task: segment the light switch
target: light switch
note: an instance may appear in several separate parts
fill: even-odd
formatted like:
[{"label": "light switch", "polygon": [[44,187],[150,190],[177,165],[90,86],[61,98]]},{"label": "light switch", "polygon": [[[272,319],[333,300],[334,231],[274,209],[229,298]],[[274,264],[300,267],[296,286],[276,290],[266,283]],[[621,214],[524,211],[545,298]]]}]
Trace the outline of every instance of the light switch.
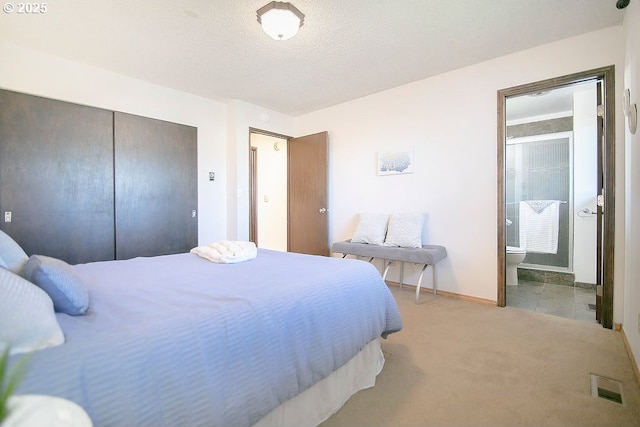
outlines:
[{"label": "light switch", "polygon": [[4,222],[9,223],[11,222],[12,218],[12,212],[8,211],[4,213]]}]

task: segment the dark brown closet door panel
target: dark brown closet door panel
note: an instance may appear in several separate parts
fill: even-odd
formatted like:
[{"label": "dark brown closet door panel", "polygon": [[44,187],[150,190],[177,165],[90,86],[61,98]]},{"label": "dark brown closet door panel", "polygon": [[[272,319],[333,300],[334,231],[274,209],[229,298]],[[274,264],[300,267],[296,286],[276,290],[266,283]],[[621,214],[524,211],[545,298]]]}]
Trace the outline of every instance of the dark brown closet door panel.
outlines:
[{"label": "dark brown closet door panel", "polygon": [[[29,255],[40,254],[60,258],[72,264],[114,258],[114,232],[113,139],[113,112],[13,92],[0,90],[0,210],[2,214],[0,228],[13,237]],[[4,212],[11,212],[11,222],[4,222]]]},{"label": "dark brown closet door panel", "polygon": [[187,252],[197,244],[197,128],[116,112],[114,116],[115,141],[116,225],[116,259],[126,259],[138,256],[151,256]]}]

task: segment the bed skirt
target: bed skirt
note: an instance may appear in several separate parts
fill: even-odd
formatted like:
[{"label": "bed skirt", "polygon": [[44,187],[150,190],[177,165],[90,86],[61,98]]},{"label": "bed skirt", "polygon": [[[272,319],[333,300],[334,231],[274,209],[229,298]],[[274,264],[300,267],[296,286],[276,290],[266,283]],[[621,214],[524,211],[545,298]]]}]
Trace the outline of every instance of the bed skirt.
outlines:
[{"label": "bed skirt", "polygon": [[326,420],[340,409],[352,395],[361,390],[375,386],[376,376],[381,372],[385,361],[381,348],[380,340],[379,338],[372,341],[344,365],[305,391],[283,403],[256,423],[253,427],[314,427]]}]

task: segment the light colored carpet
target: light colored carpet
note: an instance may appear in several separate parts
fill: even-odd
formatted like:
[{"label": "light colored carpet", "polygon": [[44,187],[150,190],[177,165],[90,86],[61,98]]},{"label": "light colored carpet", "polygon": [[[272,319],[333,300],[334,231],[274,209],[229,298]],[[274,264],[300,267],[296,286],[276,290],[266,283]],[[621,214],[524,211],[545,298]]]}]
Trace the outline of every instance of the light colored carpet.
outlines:
[{"label": "light colored carpet", "polygon": [[[584,426],[640,426],[640,390],[620,333],[603,328],[599,325],[510,307],[504,308],[422,292],[420,305],[414,304],[414,291],[408,287],[401,289],[391,286],[403,316],[404,329],[381,342],[386,362],[374,388],[361,391],[352,397],[339,412],[323,423],[322,427],[345,426]],[[623,405],[591,395],[590,373],[621,381],[623,385]]]}]

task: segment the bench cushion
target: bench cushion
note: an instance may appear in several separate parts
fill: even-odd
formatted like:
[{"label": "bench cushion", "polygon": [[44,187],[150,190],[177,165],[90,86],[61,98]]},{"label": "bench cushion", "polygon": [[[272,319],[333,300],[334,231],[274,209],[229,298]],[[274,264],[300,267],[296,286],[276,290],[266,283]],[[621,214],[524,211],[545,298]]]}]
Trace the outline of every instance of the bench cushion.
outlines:
[{"label": "bench cushion", "polygon": [[383,259],[433,265],[447,256],[445,247],[436,245],[424,245],[420,248],[409,248],[393,247],[360,243],[354,243],[348,240],[346,241],[332,243],[332,252],[367,257],[379,258]]}]

